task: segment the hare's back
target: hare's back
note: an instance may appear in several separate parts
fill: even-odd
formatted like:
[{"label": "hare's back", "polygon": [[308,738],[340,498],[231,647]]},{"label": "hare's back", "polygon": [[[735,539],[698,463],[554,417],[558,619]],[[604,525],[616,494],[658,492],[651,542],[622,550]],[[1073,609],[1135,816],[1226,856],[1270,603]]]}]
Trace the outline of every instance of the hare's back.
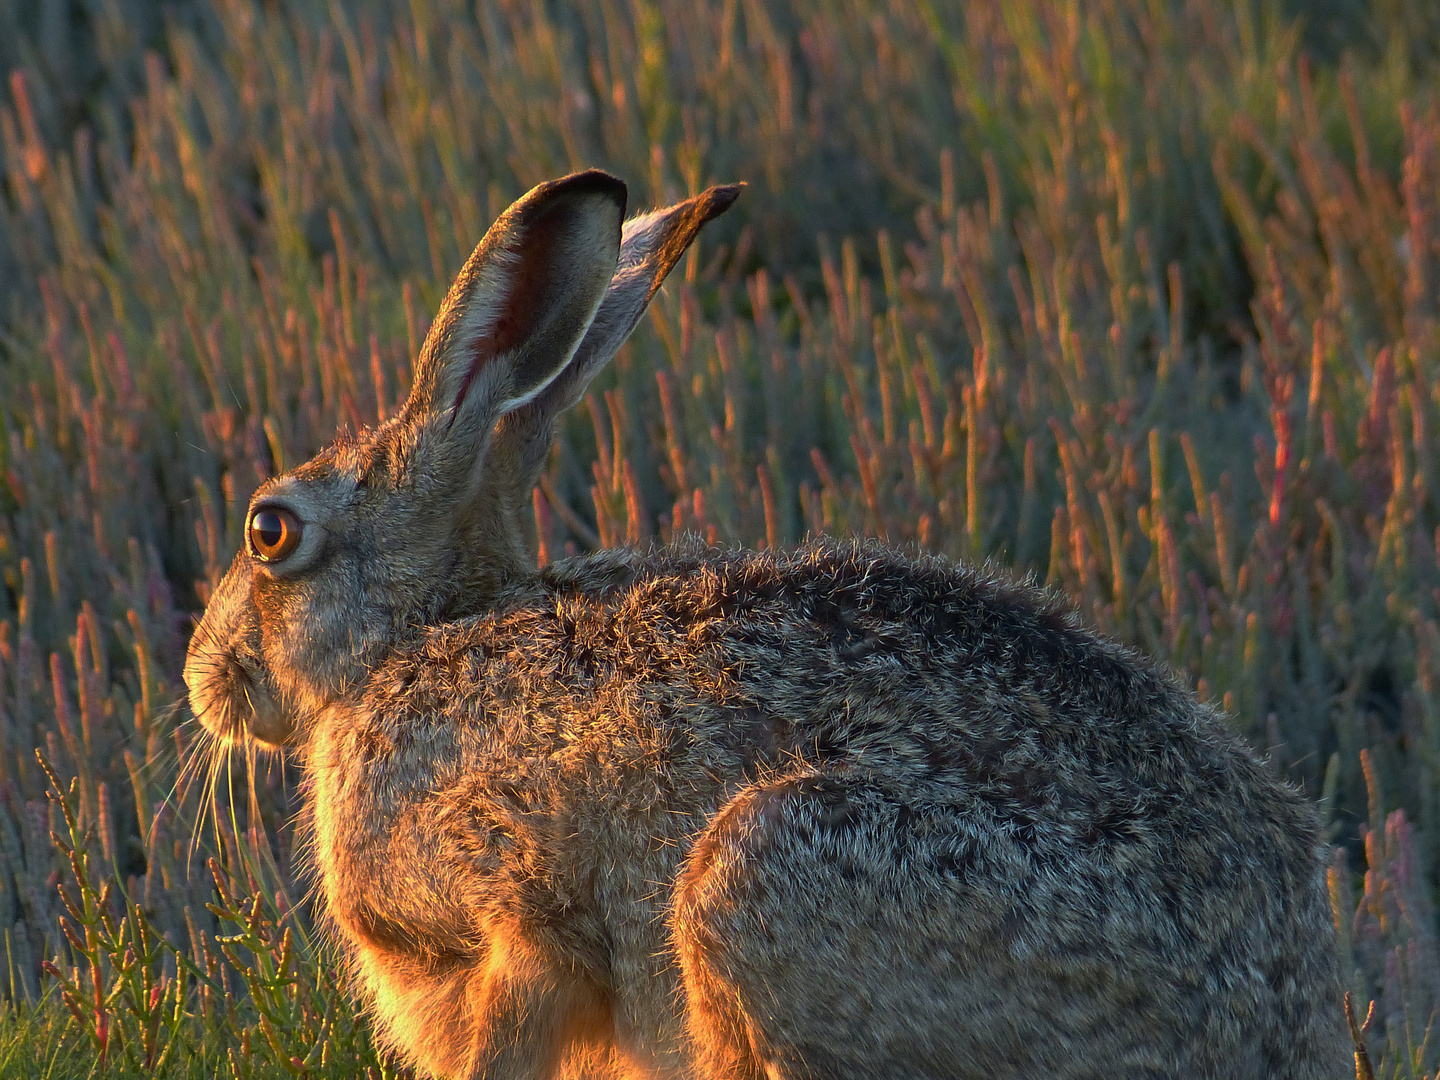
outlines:
[{"label": "hare's back", "polygon": [[[898,767],[991,778],[1022,794],[1026,785],[1120,785],[1130,799],[1209,792],[1247,780],[1276,788],[1221,719],[1145,658],[1084,628],[1060,598],[997,575],[928,556],[908,557],[878,544],[816,541],[790,552],[769,553],[680,546],[643,554],[623,549],[554,565],[542,575],[545,593],[475,627],[497,652],[532,674],[548,672],[560,694],[627,689],[699,711],[674,713],[677,724],[700,724],[699,741],[719,722],[732,738],[757,726],[782,751],[821,757],[867,755],[873,768],[886,756]],[[1068,790],[1069,799],[1086,799],[1086,790]]]}]

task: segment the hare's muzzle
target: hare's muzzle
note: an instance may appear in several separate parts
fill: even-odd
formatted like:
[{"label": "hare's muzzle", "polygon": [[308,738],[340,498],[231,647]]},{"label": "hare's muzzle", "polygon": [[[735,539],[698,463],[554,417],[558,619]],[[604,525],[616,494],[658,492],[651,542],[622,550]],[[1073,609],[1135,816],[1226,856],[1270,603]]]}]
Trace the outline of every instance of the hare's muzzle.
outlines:
[{"label": "hare's muzzle", "polygon": [[224,743],[243,742],[252,739],[277,748],[287,740],[291,726],[277,697],[270,686],[259,653],[258,626],[250,626],[247,618],[228,620],[216,616],[225,609],[213,602],[191,638],[183,673],[193,713],[203,726]]},{"label": "hare's muzzle", "polygon": [[277,700],[258,670],[252,671],[238,658],[219,649],[209,649],[192,645],[183,671],[193,713],[205,728],[224,742],[243,742],[251,738],[268,745],[278,747],[286,741],[290,726]]}]

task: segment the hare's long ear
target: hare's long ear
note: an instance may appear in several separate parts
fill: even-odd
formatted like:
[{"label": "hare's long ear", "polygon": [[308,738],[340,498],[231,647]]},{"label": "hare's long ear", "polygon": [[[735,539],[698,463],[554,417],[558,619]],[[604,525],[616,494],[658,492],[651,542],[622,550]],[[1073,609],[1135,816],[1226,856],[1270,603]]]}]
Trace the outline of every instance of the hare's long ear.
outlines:
[{"label": "hare's long ear", "polygon": [[725,212],[737,200],[744,184],[716,186],[681,203],[634,218],[624,224],[618,263],[602,302],[571,361],[533,401],[506,416],[496,449],[514,462],[527,499],[552,444],[555,418],[580,402],[589,383],[610,360],[636,326],[665,277],[678,262],[705,223]]},{"label": "hare's long ear", "polygon": [[535,399],[568,364],[588,331],[616,270],[626,198],[624,182],[594,169],[542,184],[514,203],[496,220],[461,271],[441,307],[417,359],[414,384],[398,422],[414,432],[428,471],[450,472],[435,454],[472,473],[497,418]]}]

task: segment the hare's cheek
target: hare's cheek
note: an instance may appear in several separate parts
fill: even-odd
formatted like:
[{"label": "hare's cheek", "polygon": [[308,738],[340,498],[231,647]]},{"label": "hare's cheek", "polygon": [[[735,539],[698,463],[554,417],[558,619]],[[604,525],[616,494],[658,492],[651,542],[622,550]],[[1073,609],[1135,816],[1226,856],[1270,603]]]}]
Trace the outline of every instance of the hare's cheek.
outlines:
[{"label": "hare's cheek", "polygon": [[323,573],[307,574],[293,580],[268,580],[257,576],[253,592],[255,609],[259,612],[264,662],[277,697],[285,704],[287,711],[306,718],[330,702],[363,675],[376,645],[375,620],[359,607],[364,591],[358,584],[354,557],[344,551],[324,562]]}]

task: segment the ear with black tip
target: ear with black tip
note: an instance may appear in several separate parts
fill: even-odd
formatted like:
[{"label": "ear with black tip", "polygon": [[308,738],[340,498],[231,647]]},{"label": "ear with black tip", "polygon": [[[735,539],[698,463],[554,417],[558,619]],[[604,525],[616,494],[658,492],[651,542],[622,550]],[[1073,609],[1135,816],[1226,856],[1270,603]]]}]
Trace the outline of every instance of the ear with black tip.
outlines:
[{"label": "ear with black tip", "polygon": [[426,429],[430,438],[438,437],[437,426],[458,453],[477,453],[499,417],[536,399],[567,366],[585,336],[615,274],[626,201],[625,183],[603,172],[593,169],[541,184],[514,203],[493,224],[462,269],[440,309],[418,357],[414,384],[399,422]]},{"label": "ear with black tip", "polygon": [[592,379],[603,369],[638,324],[654,294],[708,221],[724,213],[737,200],[745,184],[715,186],[685,201],[637,217],[624,224],[618,263],[602,302],[571,361],[535,399],[507,416],[498,437],[504,442],[506,457],[513,457],[532,487],[551,445],[555,417],[579,403]]}]

